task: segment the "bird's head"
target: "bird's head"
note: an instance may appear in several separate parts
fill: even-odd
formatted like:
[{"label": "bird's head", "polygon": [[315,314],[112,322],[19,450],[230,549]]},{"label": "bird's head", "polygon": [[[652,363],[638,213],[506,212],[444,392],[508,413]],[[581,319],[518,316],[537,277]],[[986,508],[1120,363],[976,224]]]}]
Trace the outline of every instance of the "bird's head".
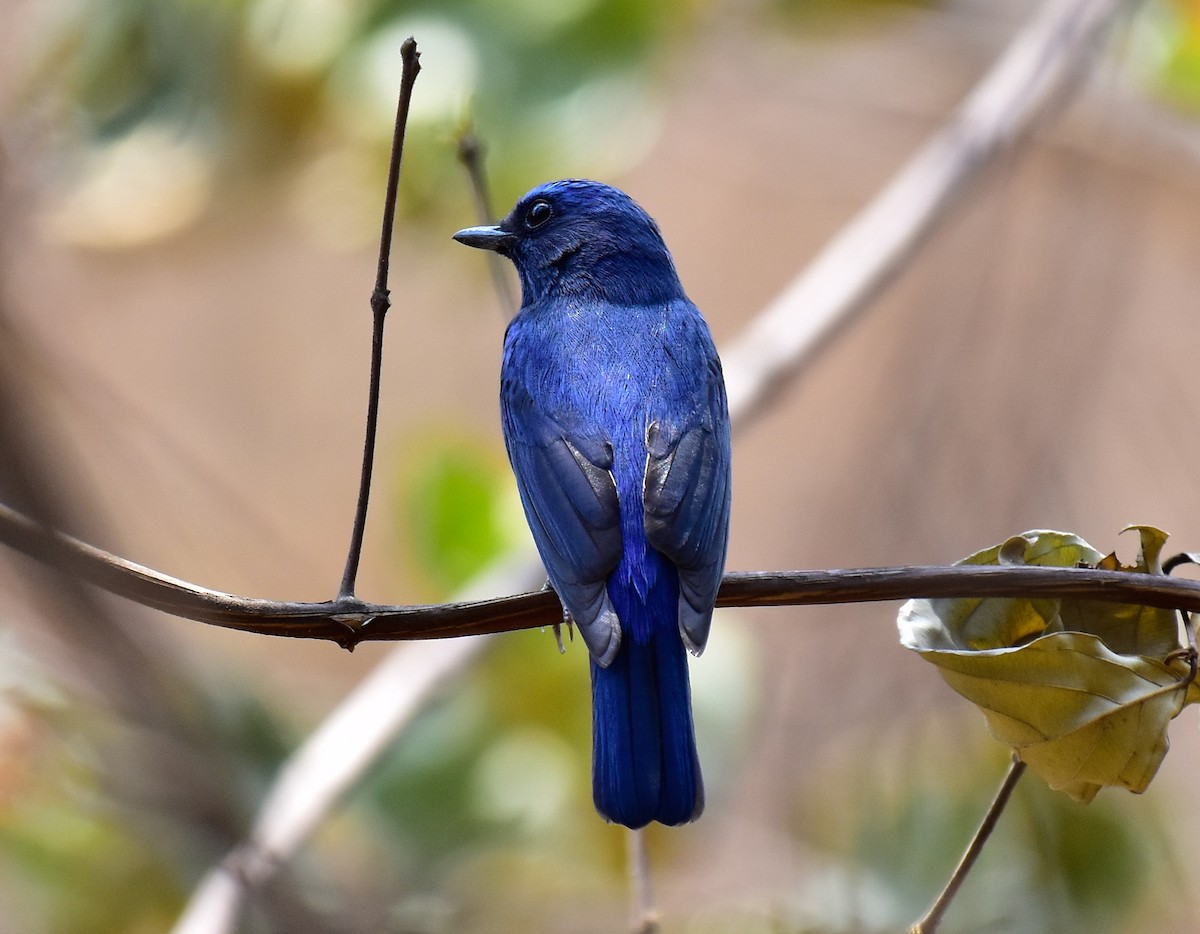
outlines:
[{"label": "bird's head", "polygon": [[683,296],[674,266],[655,222],[638,204],[620,190],[598,182],[574,179],[545,183],[528,192],[498,226],[474,227],[458,231],[453,238],[468,246],[493,250],[513,260],[521,279],[524,306],[548,296],[590,295],[620,304],[647,304]]}]

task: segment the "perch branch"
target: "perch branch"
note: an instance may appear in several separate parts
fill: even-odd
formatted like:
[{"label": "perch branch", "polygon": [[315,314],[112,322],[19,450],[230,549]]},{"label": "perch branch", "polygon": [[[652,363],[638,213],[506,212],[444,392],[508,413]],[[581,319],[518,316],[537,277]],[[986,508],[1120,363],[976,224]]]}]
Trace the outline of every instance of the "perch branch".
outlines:
[{"label": "perch branch", "polygon": [[[0,505],[0,542],[49,565],[61,568],[107,591],[164,612],[221,627],[269,635],[330,640],[349,649],[362,642],[450,638],[549,626],[562,620],[557,595],[546,589],[491,599],[429,605],[393,605],[369,603],[355,599],[318,602],[277,601],[231,595],[177,580],[46,528],[6,506]],[[1006,597],[1081,598],[1200,612],[1200,581],[1150,574],[1082,568],[955,565],[728,573],[717,597],[717,607],[811,605],[890,601],[919,597]]]}]

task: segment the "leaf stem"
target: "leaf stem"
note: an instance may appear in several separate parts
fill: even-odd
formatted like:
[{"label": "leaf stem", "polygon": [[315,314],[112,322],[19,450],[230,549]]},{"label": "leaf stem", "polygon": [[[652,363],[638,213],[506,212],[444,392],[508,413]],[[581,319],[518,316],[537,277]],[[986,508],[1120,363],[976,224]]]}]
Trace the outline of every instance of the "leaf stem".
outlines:
[{"label": "leaf stem", "polygon": [[373,316],[372,347],[368,403],[363,455],[357,504],[345,568],[337,598],[337,603],[351,603],[354,598],[369,502],[378,419],[384,324],[387,310],[390,306],[388,276],[400,167],[413,85],[420,70],[419,57],[415,40],[410,37],[401,44],[402,73],[386,188],[376,280],[370,301]]},{"label": "leaf stem", "polygon": [[909,934],[935,934],[944,914],[966,878],[994,829],[1026,767],[1024,763],[1014,756],[1008,771],[984,817],[945,887],[924,915],[909,930]]}]

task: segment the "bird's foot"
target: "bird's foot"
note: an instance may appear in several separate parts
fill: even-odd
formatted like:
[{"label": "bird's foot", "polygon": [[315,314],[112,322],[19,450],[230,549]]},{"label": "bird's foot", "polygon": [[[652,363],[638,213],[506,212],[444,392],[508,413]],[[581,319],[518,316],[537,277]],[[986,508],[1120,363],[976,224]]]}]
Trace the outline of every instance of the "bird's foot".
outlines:
[{"label": "bird's foot", "polygon": [[[566,627],[569,641],[574,642],[574,621],[569,612],[564,606],[562,609],[562,618],[561,622],[556,622],[552,627],[560,654],[565,654],[566,649],[562,637],[562,627]],[[544,591],[553,589],[551,582],[547,580],[542,589]]]},{"label": "bird's foot", "polygon": [[560,654],[565,654],[565,648],[562,636],[562,630],[565,625],[567,631],[569,640],[573,642],[574,638],[574,622],[568,611],[564,608],[562,622],[553,624],[553,629]]}]

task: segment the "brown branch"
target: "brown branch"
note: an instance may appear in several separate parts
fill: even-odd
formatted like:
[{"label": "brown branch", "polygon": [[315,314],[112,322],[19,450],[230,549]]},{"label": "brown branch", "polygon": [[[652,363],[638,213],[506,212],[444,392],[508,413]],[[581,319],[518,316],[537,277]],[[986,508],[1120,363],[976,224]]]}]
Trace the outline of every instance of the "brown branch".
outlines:
[{"label": "brown branch", "polygon": [[[349,649],[364,641],[395,641],[457,637],[549,626],[562,619],[558,598],[547,590],[488,600],[432,605],[390,605],[351,600],[315,602],[278,601],[227,594],[173,578],[48,529],[0,503],[0,542],[45,564],[63,569],[98,587],[148,607],[217,626],[268,635],[329,640]],[[1200,582],[1158,575],[1092,569],[1006,566],[913,566],[884,568],[727,573],[717,598],[718,607],[808,605],[890,601],[919,597],[1003,597],[1082,598],[1200,612]]]}]

